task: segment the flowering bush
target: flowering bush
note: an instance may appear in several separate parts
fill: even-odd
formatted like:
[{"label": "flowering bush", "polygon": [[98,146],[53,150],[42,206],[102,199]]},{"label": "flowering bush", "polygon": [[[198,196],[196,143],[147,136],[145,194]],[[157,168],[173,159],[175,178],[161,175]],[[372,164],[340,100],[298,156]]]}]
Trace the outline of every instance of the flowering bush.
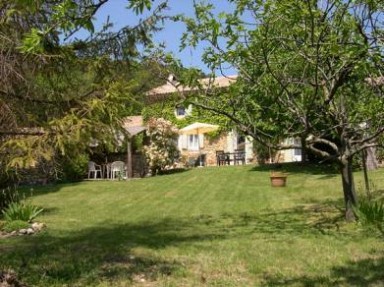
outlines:
[{"label": "flowering bush", "polygon": [[151,170],[153,175],[173,165],[179,158],[180,154],[177,147],[178,131],[176,127],[172,125],[172,123],[162,118],[152,118],[147,122],[148,126],[148,134],[150,138],[150,144],[144,147],[144,150],[148,164]]}]

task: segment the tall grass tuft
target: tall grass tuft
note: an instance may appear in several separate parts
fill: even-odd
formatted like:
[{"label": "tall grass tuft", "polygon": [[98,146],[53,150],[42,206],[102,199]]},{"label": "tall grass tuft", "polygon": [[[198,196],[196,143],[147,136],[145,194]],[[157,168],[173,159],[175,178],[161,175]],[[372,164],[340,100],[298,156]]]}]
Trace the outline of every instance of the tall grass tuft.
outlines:
[{"label": "tall grass tuft", "polygon": [[0,214],[4,212],[7,207],[12,203],[15,202],[19,202],[21,198],[17,190],[10,187],[6,187],[8,188],[0,189]]},{"label": "tall grass tuft", "polygon": [[33,205],[21,202],[13,202],[7,207],[3,213],[6,221],[12,221],[19,220],[27,222],[30,222],[38,216],[43,210],[43,209]]},{"label": "tall grass tuft", "polygon": [[358,206],[356,209],[356,213],[360,221],[363,225],[367,225],[372,226],[378,229],[383,236],[384,234],[384,203],[381,201],[377,201],[366,199],[361,199]]}]

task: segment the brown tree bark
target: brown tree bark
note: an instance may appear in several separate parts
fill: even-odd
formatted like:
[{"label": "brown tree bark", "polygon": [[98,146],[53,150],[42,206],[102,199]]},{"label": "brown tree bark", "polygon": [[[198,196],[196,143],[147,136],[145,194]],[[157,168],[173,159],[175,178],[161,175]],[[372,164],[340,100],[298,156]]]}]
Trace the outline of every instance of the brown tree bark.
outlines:
[{"label": "brown tree bark", "polygon": [[353,175],[352,164],[352,157],[351,157],[342,161],[340,169],[341,176],[342,180],[342,184],[344,196],[345,208],[345,217],[347,221],[354,221],[355,219],[353,208],[357,203],[357,198],[354,181]]}]

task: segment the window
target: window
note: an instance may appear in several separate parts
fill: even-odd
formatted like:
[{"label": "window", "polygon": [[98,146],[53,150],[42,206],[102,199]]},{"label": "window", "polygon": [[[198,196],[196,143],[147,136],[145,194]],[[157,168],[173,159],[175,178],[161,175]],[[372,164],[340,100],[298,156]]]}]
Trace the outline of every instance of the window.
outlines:
[{"label": "window", "polygon": [[186,111],[185,107],[181,106],[177,106],[179,107],[176,107],[176,116],[180,116],[178,117],[182,116],[181,117],[186,115]]},{"label": "window", "polygon": [[199,151],[199,147],[200,149],[204,148],[204,135],[202,134],[198,135],[180,135],[179,138],[178,142],[178,146],[180,150]]},{"label": "window", "polygon": [[199,149],[199,135],[189,135],[188,138],[188,150],[198,151]]},{"label": "window", "polygon": [[240,144],[244,144],[245,142],[245,136],[241,135],[238,135],[237,140],[237,144],[239,145]]},{"label": "window", "polygon": [[246,150],[245,149],[245,137],[242,135],[237,135],[237,144],[236,149]]},{"label": "window", "polygon": [[175,106],[174,115],[175,113],[176,118],[183,118],[189,115],[191,115],[192,109],[192,105],[190,105],[187,107],[184,106],[180,104],[180,105]]}]

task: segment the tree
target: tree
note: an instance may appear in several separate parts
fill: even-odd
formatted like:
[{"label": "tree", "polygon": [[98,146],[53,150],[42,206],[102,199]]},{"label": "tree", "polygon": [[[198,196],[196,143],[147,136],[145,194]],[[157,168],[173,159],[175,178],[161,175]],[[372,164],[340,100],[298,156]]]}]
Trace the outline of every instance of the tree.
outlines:
[{"label": "tree", "polygon": [[178,159],[180,157],[177,145],[178,133],[178,129],[169,121],[162,118],[153,118],[147,121],[148,129],[148,135],[150,139],[150,144],[144,148],[144,150],[147,160],[149,166],[151,170],[152,175],[156,175],[167,167],[172,166]]},{"label": "tree", "polygon": [[227,107],[223,108],[223,97],[202,96],[194,104],[220,114],[224,114],[233,120],[243,132],[249,135],[262,144],[267,144],[273,138],[300,137],[304,146],[326,159],[331,159],[337,163],[341,174],[347,220],[353,220],[353,207],[357,202],[352,170],[352,163],[355,155],[369,147],[376,145],[376,140],[384,131],[382,111],[384,107],[384,100],[369,82],[380,77],[383,70],[383,54],[384,8],[381,1],[352,1],[336,0],[318,1],[314,0],[292,1],[284,0],[280,1],[270,0],[265,1],[229,0],[235,9],[230,13],[222,13],[216,18],[212,11],[213,4],[195,3],[196,18],[184,18],[188,32],[182,40],[182,46],[195,45],[201,41],[209,42],[209,47],[205,50],[204,61],[213,70],[231,64],[239,70],[239,78],[237,84],[227,96]]},{"label": "tree", "polygon": [[[2,1],[0,5],[0,67],[0,138],[1,150],[0,167],[3,173],[6,167],[26,167],[33,166],[42,160],[53,160],[57,154],[64,156],[72,155],[86,150],[91,139],[112,143],[116,140],[115,134],[120,128],[120,118],[136,110],[138,84],[133,77],[137,74],[138,58],[138,44],[147,45],[151,43],[151,34],[159,29],[158,25],[166,18],[162,14],[167,3],[160,4],[151,15],[133,27],[127,26],[117,31],[112,31],[108,22],[101,31],[95,31],[93,24],[95,13],[109,2],[106,0],[93,0],[79,1],[69,0],[47,1],[34,1],[16,0],[14,1]],[[127,13],[141,13],[152,6],[150,0],[129,0]],[[89,37],[85,39],[76,39],[76,33],[83,28],[89,32]]]}]

